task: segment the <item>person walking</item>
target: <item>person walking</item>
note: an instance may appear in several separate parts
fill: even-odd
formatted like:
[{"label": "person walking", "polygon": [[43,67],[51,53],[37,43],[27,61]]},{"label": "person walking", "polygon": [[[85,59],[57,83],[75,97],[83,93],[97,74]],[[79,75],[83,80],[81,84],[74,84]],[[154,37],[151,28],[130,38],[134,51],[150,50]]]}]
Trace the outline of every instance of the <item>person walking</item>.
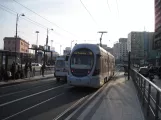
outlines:
[{"label": "person walking", "polygon": [[16,70],[16,66],[14,60],[11,67],[12,79],[15,79]]},{"label": "person walking", "polygon": [[42,76],[44,77],[45,65],[44,63],[41,68]]},{"label": "person walking", "polygon": [[29,65],[30,75],[31,78],[33,76],[32,71],[32,66],[30,61]]},{"label": "person walking", "polygon": [[4,78],[4,74],[5,70],[2,64],[0,71],[1,75],[0,73],[0,80],[2,80],[3,82]]},{"label": "person walking", "polygon": [[150,67],[149,72],[148,70],[150,81],[153,82],[154,82],[153,78],[154,80],[154,71],[153,67]]},{"label": "person walking", "polygon": [[26,61],[24,70],[25,74],[25,78],[27,78],[28,67],[28,63]]}]

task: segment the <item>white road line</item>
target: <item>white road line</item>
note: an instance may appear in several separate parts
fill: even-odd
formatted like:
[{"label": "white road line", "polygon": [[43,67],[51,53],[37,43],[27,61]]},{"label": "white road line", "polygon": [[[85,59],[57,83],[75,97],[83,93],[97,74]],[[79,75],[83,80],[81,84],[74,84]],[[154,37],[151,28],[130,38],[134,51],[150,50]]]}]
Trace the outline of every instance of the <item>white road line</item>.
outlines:
[{"label": "white road line", "polygon": [[[50,78],[46,78],[41,80],[40,79],[36,80],[32,80],[27,82],[23,82],[19,83],[17,81],[18,84],[6,86],[5,87],[0,87],[0,89],[3,88],[2,89],[11,87],[15,86],[19,86],[20,84],[29,83],[33,82],[44,81],[48,79],[52,79]],[[56,78],[54,77],[53,77],[54,79]],[[24,81],[26,81],[25,78]]]},{"label": "white road line", "polygon": [[48,89],[37,93],[26,96],[18,99],[16,99],[12,101],[7,102],[2,104],[0,104],[0,107],[5,106],[12,103],[25,99],[30,97],[38,95],[52,90],[55,89],[65,86],[67,84],[59,86],[52,88]]},{"label": "white road line", "polygon": [[80,99],[75,103],[63,112],[60,114],[55,118],[52,120],[57,120],[63,116],[65,114],[76,106],[82,101],[89,96],[87,94],[86,96]]},{"label": "white road line", "polygon": [[14,114],[3,119],[1,120],[7,120],[20,114],[27,111],[40,105],[47,102],[52,100],[55,99],[55,98],[60,96],[64,94],[65,93],[61,93],[61,94],[55,96],[44,101],[34,105],[21,111]]},{"label": "white road line", "polygon": [[[37,88],[45,86],[51,83],[48,83],[46,84],[34,86],[32,86],[32,88],[25,89],[23,90],[10,93],[6,94],[0,96],[0,98],[3,97],[11,95],[18,93],[19,93],[30,90],[34,88]],[[54,81],[55,81],[55,80],[54,79]]]},{"label": "white road line", "polygon": [[103,89],[108,86],[109,84],[106,86],[106,83],[105,86],[102,87],[97,91],[89,98],[78,108],[65,119],[66,120],[67,120],[71,119],[74,114],[76,114],[76,112],[78,112],[83,106],[84,108],[84,104],[85,106],[94,96],[95,98],[95,95]]}]

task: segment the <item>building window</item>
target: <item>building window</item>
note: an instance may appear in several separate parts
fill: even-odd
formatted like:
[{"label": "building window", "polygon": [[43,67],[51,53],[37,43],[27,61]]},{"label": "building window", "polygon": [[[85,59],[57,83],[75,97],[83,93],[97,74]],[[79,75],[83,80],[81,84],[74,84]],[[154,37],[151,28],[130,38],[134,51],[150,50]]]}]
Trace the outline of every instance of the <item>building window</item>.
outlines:
[{"label": "building window", "polygon": [[10,41],[8,41],[8,44],[10,44]]},{"label": "building window", "polygon": [[21,45],[23,45],[23,42],[21,42]]}]

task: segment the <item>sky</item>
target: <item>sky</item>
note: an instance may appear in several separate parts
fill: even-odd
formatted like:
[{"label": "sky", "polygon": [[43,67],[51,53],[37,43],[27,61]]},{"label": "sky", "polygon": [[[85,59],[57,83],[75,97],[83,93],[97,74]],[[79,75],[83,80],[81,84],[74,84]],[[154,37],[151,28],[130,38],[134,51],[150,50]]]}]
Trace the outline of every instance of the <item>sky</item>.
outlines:
[{"label": "sky", "polygon": [[[145,31],[154,32],[154,0],[0,0],[0,49],[3,49],[3,37],[11,37],[15,36],[16,26],[16,13],[20,14],[24,12],[25,16],[20,16],[18,23],[18,36],[25,40],[31,44],[36,44],[37,37],[35,31],[39,31],[38,45],[45,45],[47,33],[47,29],[53,29],[53,31],[49,31],[49,45],[55,47],[56,51],[60,53],[60,44],[61,46],[61,54],[63,54],[63,50],[66,47],[71,47],[71,42],[73,47],[75,43],[90,43],[94,44],[99,43],[100,33],[99,35],[98,31],[107,31],[107,33],[103,35],[102,44],[107,44],[107,46],[111,47],[121,38],[127,38],[128,34],[132,31]],[[26,7],[35,12],[34,13],[25,8]],[[53,43],[50,42],[53,40]],[[19,5],[22,4],[23,6]]]}]

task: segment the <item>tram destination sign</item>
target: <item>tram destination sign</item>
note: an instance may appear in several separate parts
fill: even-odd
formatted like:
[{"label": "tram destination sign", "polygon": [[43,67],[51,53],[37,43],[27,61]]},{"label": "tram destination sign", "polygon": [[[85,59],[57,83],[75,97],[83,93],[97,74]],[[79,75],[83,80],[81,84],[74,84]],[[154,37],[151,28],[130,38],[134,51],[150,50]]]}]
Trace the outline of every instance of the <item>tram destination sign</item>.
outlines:
[{"label": "tram destination sign", "polygon": [[79,55],[93,55],[92,52],[84,51],[76,51],[72,54]]}]

